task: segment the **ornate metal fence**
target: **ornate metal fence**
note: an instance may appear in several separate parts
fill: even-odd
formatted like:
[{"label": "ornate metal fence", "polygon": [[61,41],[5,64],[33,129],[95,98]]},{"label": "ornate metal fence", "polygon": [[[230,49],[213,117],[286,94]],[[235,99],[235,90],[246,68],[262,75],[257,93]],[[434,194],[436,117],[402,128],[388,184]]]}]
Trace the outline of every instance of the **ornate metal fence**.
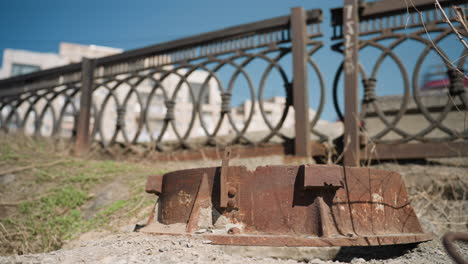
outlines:
[{"label": "ornate metal fence", "polygon": [[[290,15],[225,29],[92,60],[84,59],[83,63],[70,65],[11,78],[0,81],[0,128],[6,132],[19,131],[29,134],[70,139],[80,148],[87,149],[90,141],[107,148],[117,145],[127,148],[141,146],[150,151],[162,152],[177,149],[195,149],[199,147],[232,144],[261,145],[265,143],[280,143],[286,152],[304,156],[311,156],[310,138],[326,141],[330,139],[330,130],[324,132],[318,125],[325,103],[325,79],[313,57],[324,44],[320,41],[322,16],[320,10],[305,11],[301,8],[295,8]],[[345,141],[343,151],[355,164],[364,159],[412,158],[468,155],[465,76],[468,51],[462,48],[455,52],[446,42],[459,43],[431,0],[412,0],[407,7],[406,1],[384,0],[359,6],[359,16],[346,18],[359,27],[359,67],[351,67],[359,74],[362,85],[358,87],[344,77],[344,65],[339,66],[332,84],[334,104],[337,114],[345,123]],[[343,44],[343,8],[332,9],[333,50],[342,53],[346,50]],[[427,61],[433,61],[436,56],[444,67],[440,80],[423,80],[421,70]],[[454,14],[448,7],[457,3],[467,9],[466,2],[455,0],[439,1],[453,20]],[[309,110],[308,93],[318,100],[316,112]],[[314,72],[317,78],[312,84],[308,79],[308,72]],[[325,155],[323,145],[319,150],[313,149],[314,154]],[[344,82],[350,96],[341,96]],[[341,107],[343,103],[352,110],[344,114]],[[356,5],[357,0],[346,0],[347,5]],[[363,93],[360,100],[357,96],[357,87]],[[332,128],[338,134],[342,133],[342,128]],[[462,30],[462,25],[453,23]]]},{"label": "ornate metal fence", "polygon": [[[381,158],[406,158],[448,156],[460,156],[467,155],[468,124],[467,113],[466,77],[462,72],[467,72],[467,59],[468,51],[456,37],[454,31],[446,22],[440,9],[436,8],[433,1],[427,0],[418,1],[382,1],[361,5],[359,11],[360,28],[359,57],[359,72],[361,83],[360,91],[362,95],[360,103],[361,139],[366,139],[367,148],[362,149],[362,160],[371,156]],[[343,52],[343,21],[343,9],[332,9],[333,39],[338,41],[333,46],[334,51]],[[424,80],[421,71],[428,61],[435,62],[438,58],[444,69],[438,71],[439,75],[437,80]],[[333,85],[334,106],[341,119],[345,118],[339,101],[340,91],[340,79],[343,73],[343,64],[336,73]],[[466,10],[468,6],[465,1],[440,1],[453,23],[463,32],[463,25],[456,22],[456,14],[451,7],[457,4]]]},{"label": "ornate metal fence", "polygon": [[[294,114],[293,86],[290,61],[295,48],[298,53],[307,45],[307,63],[320,77],[320,82],[312,90],[322,94],[318,110],[310,125],[307,120],[300,126],[322,138],[327,137],[313,129],[323,109],[325,88],[318,67],[311,57],[323,44],[313,39],[321,36],[321,10],[298,11],[298,15],[280,17],[199,35],[93,60],[78,64],[70,65],[0,81],[0,121],[2,129],[6,131],[20,130],[28,134],[71,138],[89,131],[91,140],[105,147],[118,144],[128,147],[136,145],[144,146],[151,150],[190,149],[201,145],[236,144],[255,144],[271,142],[290,143],[295,137],[294,127],[297,116],[309,111],[307,104]],[[294,87],[297,96],[307,94],[306,83],[300,83],[301,87]],[[283,96],[268,98],[267,87],[275,89]],[[294,30],[296,36],[303,36],[303,41],[293,45],[291,35]],[[78,145],[86,144],[90,139],[78,136]],[[307,145],[309,141],[303,140],[299,145]],[[298,21],[294,27],[291,19]]]},{"label": "ornate metal fence", "polygon": [[[2,80],[0,115],[1,128],[7,132],[22,131],[29,134],[48,136],[60,134],[71,136],[75,133],[75,113],[79,111],[79,106],[75,104],[74,98],[79,97],[81,85],[81,64],[76,64],[54,69],[47,70],[13,78]],[[58,105],[53,103],[61,101]]]}]

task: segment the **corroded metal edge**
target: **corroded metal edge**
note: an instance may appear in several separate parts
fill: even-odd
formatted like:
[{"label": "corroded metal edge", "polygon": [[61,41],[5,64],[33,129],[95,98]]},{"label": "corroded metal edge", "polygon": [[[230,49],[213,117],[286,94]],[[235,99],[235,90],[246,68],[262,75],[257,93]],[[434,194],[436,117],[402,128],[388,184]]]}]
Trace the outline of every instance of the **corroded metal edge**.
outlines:
[{"label": "corroded metal edge", "polygon": [[348,237],[323,238],[317,237],[282,236],[272,235],[227,235],[205,234],[171,233],[166,233],[146,231],[141,232],[156,235],[171,235],[184,236],[194,238],[198,238],[210,241],[210,244],[217,245],[259,246],[290,247],[319,247],[342,246],[379,246],[401,244],[408,244],[425,242],[433,239],[433,235],[424,233],[414,234],[399,234],[384,236],[370,236]]}]

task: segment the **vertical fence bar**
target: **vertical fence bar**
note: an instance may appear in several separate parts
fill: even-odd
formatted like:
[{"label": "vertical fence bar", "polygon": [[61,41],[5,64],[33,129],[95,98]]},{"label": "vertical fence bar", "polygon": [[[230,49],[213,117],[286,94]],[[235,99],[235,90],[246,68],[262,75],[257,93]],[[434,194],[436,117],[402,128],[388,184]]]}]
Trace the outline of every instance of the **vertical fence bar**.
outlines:
[{"label": "vertical fence bar", "polygon": [[308,94],[307,61],[308,56],[306,47],[307,41],[307,32],[306,15],[304,9],[301,7],[291,8],[291,22],[292,44],[293,66],[293,106],[295,110],[295,131],[294,154],[297,156],[310,157],[311,152],[309,142],[310,135],[309,130],[309,117]]},{"label": "vertical fence bar", "polygon": [[90,146],[90,132],[89,134],[91,108],[92,94],[94,82],[94,59],[83,58],[82,63],[82,80],[81,91],[80,106],[77,125],[77,129],[75,145],[75,153],[79,155],[84,153],[88,151]]},{"label": "vertical fence bar", "polygon": [[358,26],[359,22],[358,17],[358,5],[357,0],[344,0],[343,20],[344,36],[344,70],[345,74],[344,78],[345,82],[344,92],[345,100],[345,116],[344,121],[345,125],[344,142],[344,164],[347,166],[359,166],[360,157],[359,156],[359,132],[358,93],[359,63],[358,59],[359,41],[359,37]]}]

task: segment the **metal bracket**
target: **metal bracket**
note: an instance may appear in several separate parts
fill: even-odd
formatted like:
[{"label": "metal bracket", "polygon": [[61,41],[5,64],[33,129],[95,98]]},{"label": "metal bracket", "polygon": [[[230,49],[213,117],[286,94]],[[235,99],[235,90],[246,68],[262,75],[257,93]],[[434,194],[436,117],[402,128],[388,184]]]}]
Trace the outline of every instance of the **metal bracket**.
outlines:
[{"label": "metal bracket", "polygon": [[159,196],[162,192],[162,187],[163,175],[152,175],[147,178],[147,180],[145,188],[146,193],[150,193],[155,194]]}]

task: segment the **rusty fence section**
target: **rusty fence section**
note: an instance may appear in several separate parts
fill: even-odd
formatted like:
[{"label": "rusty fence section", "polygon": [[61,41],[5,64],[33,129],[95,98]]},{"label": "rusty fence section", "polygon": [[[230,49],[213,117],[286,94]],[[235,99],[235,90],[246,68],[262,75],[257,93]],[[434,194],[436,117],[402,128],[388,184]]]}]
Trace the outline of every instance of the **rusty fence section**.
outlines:
[{"label": "rusty fence section", "polygon": [[[0,127],[3,131],[55,137],[73,141],[78,152],[87,151],[92,144],[108,148],[116,146],[166,155],[174,150],[197,150],[205,146],[246,145],[255,146],[258,155],[278,152],[293,153],[299,156],[327,155],[325,148],[316,142],[331,142],[330,128],[324,131],[319,122],[325,107],[325,94],[328,86],[338,116],[344,122],[345,130],[341,147],[347,165],[358,165],[361,160],[378,159],[468,156],[466,74],[467,49],[461,49],[454,58],[452,46],[444,42],[460,43],[431,0],[413,0],[408,7],[405,1],[382,0],[370,3],[354,0],[346,0],[344,8],[331,9],[332,35],[332,49],[345,55],[331,82],[322,73],[314,55],[322,48],[322,11],[317,9],[305,11],[301,8],[293,8],[290,15],[224,29],[96,59],[84,59],[82,63],[45,70],[0,81]],[[435,59],[440,60],[443,69],[438,69],[440,83],[432,84],[423,78],[422,68]],[[462,25],[456,22],[452,6],[459,5],[466,10],[467,3],[457,0],[439,1],[456,26],[462,31]],[[318,101],[315,111],[309,110],[309,95]],[[342,133],[341,126],[331,129]],[[313,83],[307,73],[315,75]]]},{"label": "rusty fence section", "polygon": [[[468,65],[467,61],[468,51],[458,39],[453,29],[448,25],[441,10],[435,6],[433,0],[403,1],[393,1],[385,0],[371,3],[362,3],[358,6],[359,20],[359,68],[351,69],[359,72],[361,100],[355,100],[347,96],[345,104],[353,104],[360,109],[359,116],[344,114],[342,104],[339,99],[342,93],[341,79],[346,69],[346,62],[341,65],[334,76],[333,89],[334,107],[341,120],[354,119],[358,121],[347,133],[359,134],[360,160],[366,160],[371,158],[384,159],[391,159],[433,157],[456,157],[468,155],[467,81],[466,74]],[[334,42],[332,50],[345,54],[347,37],[345,31],[346,8],[331,9]],[[457,15],[453,6],[457,5],[466,10],[468,4],[464,1],[440,1],[441,6],[454,25],[460,32],[464,32],[463,25],[457,22]],[[437,76],[436,80],[427,80],[421,71],[424,66],[429,66],[435,62],[440,63],[432,76]],[[350,151],[357,150],[350,146]]]}]

